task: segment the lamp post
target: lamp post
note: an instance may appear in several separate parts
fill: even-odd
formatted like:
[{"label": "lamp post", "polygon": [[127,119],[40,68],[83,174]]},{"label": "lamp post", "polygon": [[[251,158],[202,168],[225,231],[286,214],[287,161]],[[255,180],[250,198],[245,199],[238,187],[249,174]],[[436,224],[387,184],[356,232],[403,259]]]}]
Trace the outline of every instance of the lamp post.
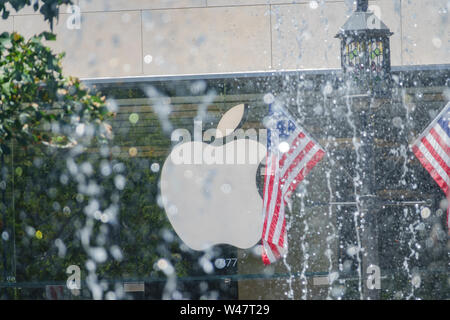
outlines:
[{"label": "lamp post", "polygon": [[366,93],[373,97],[380,97],[389,96],[391,79],[390,74],[391,69],[389,37],[393,34],[385,24],[372,12],[368,10],[368,0],[358,0],[356,10],[343,26],[340,29],[336,37],[341,40],[341,66],[347,81],[351,83],[351,87],[361,93]]},{"label": "lamp post", "polygon": [[389,38],[392,34],[386,25],[368,9],[368,0],[358,0],[356,10],[340,29],[336,37],[341,40],[341,63],[346,93],[344,97],[348,107],[354,113],[355,131],[360,144],[356,149],[359,156],[355,167],[356,177],[355,189],[357,210],[360,221],[361,258],[362,263],[360,271],[362,282],[362,298],[367,299],[379,299],[380,290],[377,284],[372,285],[371,270],[379,268],[377,214],[382,204],[376,194],[375,159],[374,147],[375,127],[375,120],[382,100],[389,97],[391,89],[390,64],[390,49]]}]

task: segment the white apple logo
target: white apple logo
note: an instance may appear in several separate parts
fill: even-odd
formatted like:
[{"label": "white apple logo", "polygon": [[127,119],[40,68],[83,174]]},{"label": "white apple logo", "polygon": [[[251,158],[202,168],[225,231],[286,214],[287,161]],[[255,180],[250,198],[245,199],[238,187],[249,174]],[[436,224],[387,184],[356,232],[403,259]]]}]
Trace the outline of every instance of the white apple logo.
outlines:
[{"label": "white apple logo", "polygon": [[[266,156],[266,146],[256,140],[245,137],[225,143],[206,144],[201,141],[192,141],[181,143],[175,146],[163,165],[160,184],[162,201],[169,220],[175,231],[187,246],[195,250],[204,250],[216,244],[228,244],[244,249],[252,247],[261,239],[263,220],[263,206],[262,199],[257,190],[256,177],[259,164]],[[226,137],[237,127],[244,113],[245,105],[238,105],[229,110],[222,118],[214,132],[216,139]],[[227,131],[227,135],[222,134]]]}]

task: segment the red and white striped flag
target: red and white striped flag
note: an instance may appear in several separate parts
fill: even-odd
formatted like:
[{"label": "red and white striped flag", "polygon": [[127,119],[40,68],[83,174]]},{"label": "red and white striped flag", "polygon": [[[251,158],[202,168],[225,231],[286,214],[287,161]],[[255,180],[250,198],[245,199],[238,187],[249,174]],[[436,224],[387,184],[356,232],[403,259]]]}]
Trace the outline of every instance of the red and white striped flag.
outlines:
[{"label": "red and white striped flag", "polygon": [[446,195],[448,205],[447,212],[447,223],[448,233],[450,236],[450,223],[449,219],[450,203],[450,147],[450,129],[449,125],[450,119],[450,104],[449,102],[436,118],[418,138],[412,146],[413,152],[422,164]]},{"label": "red and white striped flag", "polygon": [[270,123],[268,127],[266,168],[263,195],[264,222],[262,236],[262,260],[266,265],[274,262],[287,253],[287,241],[285,209],[290,196],[296,187],[323,157],[325,152],[318,143],[311,139],[304,129],[297,125],[287,112],[280,109],[275,111],[269,106]]}]

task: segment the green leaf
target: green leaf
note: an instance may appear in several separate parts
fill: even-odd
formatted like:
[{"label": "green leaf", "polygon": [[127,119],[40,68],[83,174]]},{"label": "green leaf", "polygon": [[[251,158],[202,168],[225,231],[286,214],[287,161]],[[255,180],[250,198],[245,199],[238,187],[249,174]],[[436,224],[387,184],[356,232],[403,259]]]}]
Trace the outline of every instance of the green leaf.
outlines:
[{"label": "green leaf", "polygon": [[4,47],[8,46],[8,47],[12,45],[11,39],[10,38],[10,34],[6,32],[5,32],[0,35],[0,46]]},{"label": "green leaf", "polygon": [[49,41],[53,41],[56,40],[56,35],[54,33],[50,32],[42,32],[41,35],[43,35],[45,39],[45,40]]},{"label": "green leaf", "polygon": [[3,19],[7,19],[9,16],[10,12],[4,9],[2,13],[2,17]]},{"label": "green leaf", "polygon": [[10,85],[11,85],[10,82],[6,82],[2,84],[2,88],[5,94],[10,95],[11,91],[10,88],[11,90]]},{"label": "green leaf", "polygon": [[11,152],[11,150],[9,146],[5,144],[0,144],[0,152],[6,155],[9,155]]}]

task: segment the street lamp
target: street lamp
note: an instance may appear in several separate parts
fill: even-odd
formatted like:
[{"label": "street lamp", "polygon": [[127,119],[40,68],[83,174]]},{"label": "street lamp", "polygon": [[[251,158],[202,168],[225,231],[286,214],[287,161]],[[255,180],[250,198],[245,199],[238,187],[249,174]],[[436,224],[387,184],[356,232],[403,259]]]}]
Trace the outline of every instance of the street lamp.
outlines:
[{"label": "street lamp", "polygon": [[341,39],[341,64],[343,72],[352,83],[352,87],[362,89],[374,96],[385,96],[389,94],[390,90],[390,73],[391,69],[390,54],[390,44],[389,37],[393,34],[385,24],[372,12],[368,10],[368,0],[358,0],[356,10],[347,21],[340,29],[335,38]]},{"label": "street lamp", "polygon": [[360,253],[362,262],[358,269],[362,282],[361,293],[363,299],[380,299],[380,286],[372,286],[371,281],[372,277],[371,270],[380,270],[378,236],[378,213],[381,208],[381,202],[376,193],[377,189],[375,172],[376,168],[375,150],[376,119],[380,112],[383,98],[389,98],[391,90],[390,61],[390,50],[389,37],[393,34],[385,24],[372,12],[368,10],[368,0],[358,0],[356,10],[340,29],[336,37],[341,40],[341,62],[346,91],[344,97],[348,107],[354,115],[355,133],[354,139],[358,139],[360,146],[356,152],[360,154],[354,168],[356,172],[355,184],[357,191],[355,189],[357,210],[361,223],[361,249]]}]

